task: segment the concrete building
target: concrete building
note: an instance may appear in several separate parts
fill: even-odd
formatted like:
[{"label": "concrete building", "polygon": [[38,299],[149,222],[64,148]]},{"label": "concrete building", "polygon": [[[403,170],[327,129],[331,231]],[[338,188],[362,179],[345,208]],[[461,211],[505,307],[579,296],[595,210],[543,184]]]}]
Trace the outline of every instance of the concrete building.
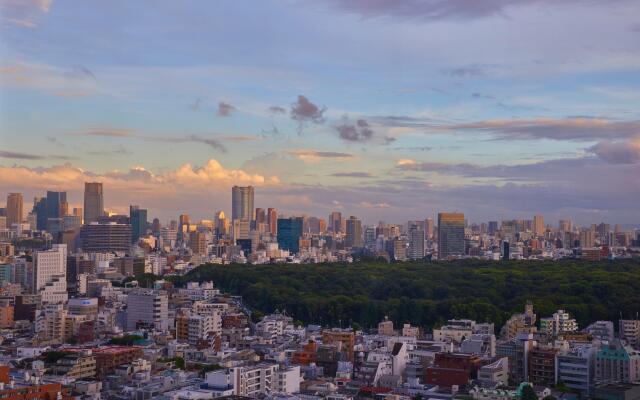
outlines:
[{"label": "concrete building", "polygon": [[127,306],[126,313],[126,330],[131,331],[136,329],[141,326],[156,329],[165,332],[168,328],[168,298],[166,292],[140,289],[128,293],[126,301]]},{"label": "concrete building", "polygon": [[464,214],[460,213],[438,213],[438,259],[444,260],[450,257],[460,257],[465,255],[465,247],[464,243],[465,235],[465,223]]},{"label": "concrete building", "polygon": [[578,331],[578,326],[576,320],[570,317],[569,313],[568,313],[563,310],[559,310],[551,316],[553,317],[540,318],[540,332],[545,333],[550,336],[555,337],[562,333],[570,333]]},{"label": "concrete building", "polygon": [[252,186],[243,187],[237,186],[233,186],[232,191],[232,220],[244,220],[251,221],[255,219],[254,212],[254,187]]},{"label": "concrete building", "polygon": [[618,383],[640,383],[640,353],[630,346],[622,344],[619,340],[615,340],[607,344],[603,344],[600,349],[596,354],[595,361],[595,381],[597,384]]},{"label": "concrete building", "polygon": [[80,235],[81,239],[81,247],[84,252],[95,253],[100,253],[117,252],[124,253],[129,251],[131,246],[132,225],[113,222],[103,223],[93,222],[82,226]]},{"label": "concrete building", "polygon": [[502,357],[492,363],[481,367],[478,372],[478,379],[483,387],[491,388],[502,385],[508,386],[509,374],[508,357]]},{"label": "concrete building", "polygon": [[571,349],[564,354],[558,353],[556,357],[556,382],[563,382],[565,386],[580,393],[585,398],[591,398],[591,388],[595,373],[595,359],[596,347],[589,345],[584,345]]},{"label": "concrete building", "polygon": [[68,298],[66,278],[67,260],[67,249],[66,245],[54,244],[51,250],[39,251],[35,252],[35,266],[33,287],[35,292],[41,295],[42,302],[47,303],[62,303],[66,302]]},{"label": "concrete building", "polygon": [[103,185],[99,182],[85,182],[84,197],[84,205],[83,209],[84,213],[84,225],[93,222],[97,222],[98,218],[104,215]]},{"label": "concrete building", "polygon": [[640,320],[624,320],[620,319],[619,322],[619,337],[624,340],[628,344],[635,347],[640,343]]}]

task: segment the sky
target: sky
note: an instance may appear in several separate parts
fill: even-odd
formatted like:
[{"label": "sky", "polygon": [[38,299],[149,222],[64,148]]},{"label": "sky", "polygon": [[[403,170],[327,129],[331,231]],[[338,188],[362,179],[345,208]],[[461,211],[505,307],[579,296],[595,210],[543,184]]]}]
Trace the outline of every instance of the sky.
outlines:
[{"label": "sky", "polygon": [[125,214],[132,203],[149,209],[149,215],[167,221],[182,213],[210,220],[218,209],[230,212],[231,185],[255,185],[256,207],[276,207],[285,215],[303,214],[325,217],[332,211],[359,216],[367,223],[396,222],[432,217],[443,211],[462,211],[474,222],[544,215],[549,224],[568,217],[579,223],[640,223],[640,2],[634,0],[434,0],[130,1],[0,0],[0,197],[9,192],[23,192],[27,203],[47,190],[67,190],[71,206],[81,207],[84,181],[103,181],[106,209]]}]

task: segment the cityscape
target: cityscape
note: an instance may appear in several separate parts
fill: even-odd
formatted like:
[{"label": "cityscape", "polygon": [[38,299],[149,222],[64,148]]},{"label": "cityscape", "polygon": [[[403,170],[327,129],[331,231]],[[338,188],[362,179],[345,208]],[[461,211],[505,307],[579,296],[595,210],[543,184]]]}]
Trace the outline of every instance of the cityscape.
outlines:
[{"label": "cityscape", "polygon": [[640,400],[640,0],[114,0],[99,2],[59,0],[0,0],[0,400]]}]

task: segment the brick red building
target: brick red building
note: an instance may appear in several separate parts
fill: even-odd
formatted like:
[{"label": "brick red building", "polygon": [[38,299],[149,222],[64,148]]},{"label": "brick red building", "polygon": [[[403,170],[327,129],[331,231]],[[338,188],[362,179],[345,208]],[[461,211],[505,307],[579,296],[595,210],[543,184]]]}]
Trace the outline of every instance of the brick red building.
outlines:
[{"label": "brick red building", "polygon": [[436,353],[434,360],[433,365],[425,369],[425,383],[448,387],[455,385],[466,385],[472,379],[477,378],[477,372],[481,365],[481,360],[478,356],[466,354],[454,353]]}]

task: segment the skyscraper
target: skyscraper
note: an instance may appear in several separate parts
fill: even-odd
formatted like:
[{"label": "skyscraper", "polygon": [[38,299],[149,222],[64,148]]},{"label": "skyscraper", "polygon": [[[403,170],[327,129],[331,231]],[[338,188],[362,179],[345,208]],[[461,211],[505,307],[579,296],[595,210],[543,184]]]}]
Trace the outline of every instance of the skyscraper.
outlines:
[{"label": "skyscraper", "polygon": [[535,235],[538,236],[542,236],[544,235],[545,231],[544,219],[542,215],[535,215],[533,221],[533,230]]},{"label": "skyscraper", "polygon": [[346,247],[355,248],[359,248],[363,247],[362,228],[360,219],[354,216],[350,216],[350,218],[346,220],[346,234],[345,243]]},{"label": "skyscraper", "polygon": [[46,204],[47,214],[47,218],[61,218],[66,214],[68,209],[67,196],[66,192],[47,191],[47,200]]},{"label": "skyscraper", "polygon": [[98,182],[85,182],[84,199],[84,223],[86,224],[97,221],[99,217],[104,214],[103,191],[102,183]]},{"label": "skyscraper", "polygon": [[425,222],[425,226],[426,230],[425,234],[427,239],[432,239],[434,234],[434,223],[433,218],[427,218]]},{"label": "skyscraper", "polygon": [[425,232],[419,224],[411,224],[408,233],[409,239],[408,258],[415,260],[424,258],[425,254]]},{"label": "skyscraper", "polygon": [[337,233],[342,231],[342,216],[340,212],[332,212],[329,217],[329,228],[333,233]]},{"label": "skyscraper", "polygon": [[36,213],[37,229],[40,230],[46,230],[47,226],[47,197],[35,197],[34,200],[34,204],[32,212]]},{"label": "skyscraper", "polygon": [[9,193],[7,197],[6,214],[6,224],[7,228],[11,228],[14,223],[19,223],[23,221],[24,214],[23,213],[23,198],[22,193]]},{"label": "skyscraper", "polygon": [[147,227],[147,210],[139,208],[139,206],[135,205],[130,205],[130,221],[132,232],[132,243],[136,243],[141,236],[145,235]]},{"label": "skyscraper", "polygon": [[465,221],[463,213],[438,213],[438,259],[445,259],[450,256],[455,257],[464,255],[465,245],[464,240],[465,236],[464,232],[465,228]]},{"label": "skyscraper", "polygon": [[265,223],[266,223],[266,214],[264,209],[262,208],[256,208],[255,211],[255,218],[256,224]]},{"label": "skyscraper", "polygon": [[299,240],[302,235],[303,229],[303,218],[299,217],[292,217],[290,218],[279,218],[277,221],[277,238],[279,249],[288,250],[293,253],[299,253]]},{"label": "skyscraper", "polygon": [[242,187],[238,186],[234,186],[232,189],[232,219],[255,220],[254,211],[254,190],[253,186]]},{"label": "skyscraper", "polygon": [[276,235],[277,233],[277,209],[273,208],[268,208],[267,211],[267,221],[269,226],[269,230],[272,235]]}]

